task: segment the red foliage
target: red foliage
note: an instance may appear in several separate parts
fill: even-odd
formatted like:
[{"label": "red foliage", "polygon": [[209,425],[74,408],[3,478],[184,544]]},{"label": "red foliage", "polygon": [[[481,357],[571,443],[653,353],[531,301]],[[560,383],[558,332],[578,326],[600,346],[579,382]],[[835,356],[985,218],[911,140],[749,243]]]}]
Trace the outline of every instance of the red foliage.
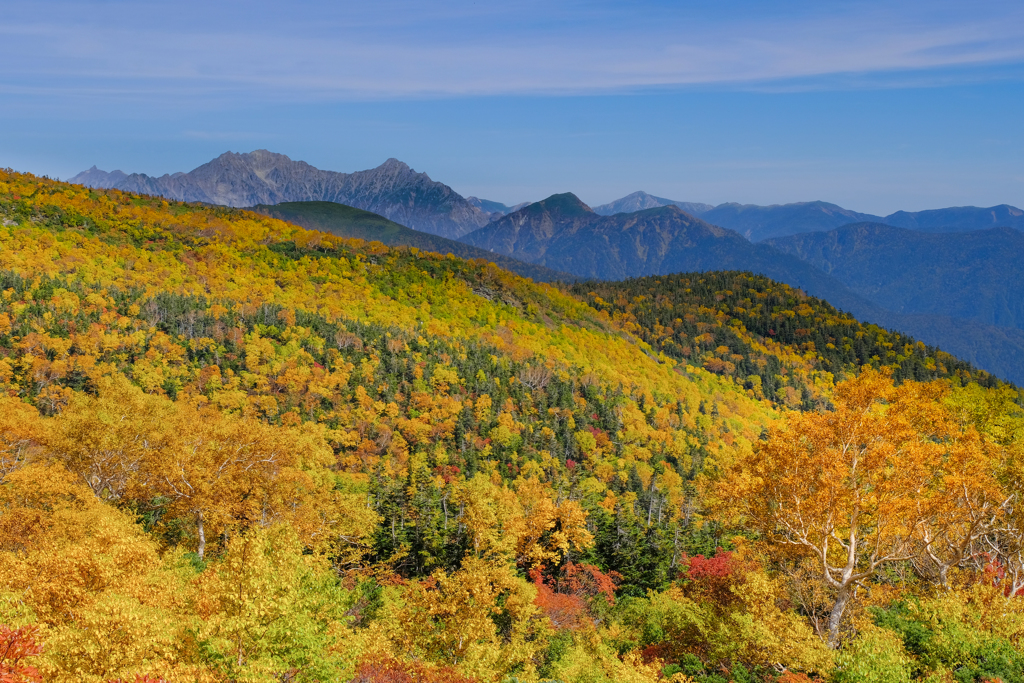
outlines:
[{"label": "red foliage", "polygon": [[23,663],[25,659],[39,655],[43,649],[42,645],[37,643],[35,639],[38,627],[34,626],[26,626],[15,629],[0,624],[0,683],[41,683],[42,677],[38,670],[33,666]]},{"label": "red foliage", "polygon": [[[983,570],[984,581],[994,586],[998,586],[1006,580],[1006,569],[999,559],[987,554],[988,560]],[[1007,582],[1002,591],[1007,598],[1012,588],[1012,582]],[[1024,596],[1024,588],[1020,588],[1013,597],[1019,597]]]},{"label": "red foliage", "polygon": [[810,678],[807,674],[788,671],[780,676],[776,681],[776,683],[814,683],[821,680],[817,678]]},{"label": "red foliage", "polygon": [[674,643],[664,642],[648,646],[641,651],[641,656],[644,663],[649,665],[657,660],[664,664],[673,663],[674,657]]},{"label": "red foliage", "polygon": [[684,576],[688,584],[688,588],[695,596],[708,599],[719,604],[728,604],[736,598],[729,589],[736,581],[743,568],[732,552],[717,548],[715,555],[710,558],[700,555],[689,557],[684,556],[680,562],[684,569]]},{"label": "red foliage", "polygon": [[551,621],[554,626],[559,629],[567,628],[573,630],[579,627],[589,616],[589,612],[586,602],[579,596],[555,592],[543,579],[539,571],[534,570],[530,573],[538,592],[537,596],[534,601]]},{"label": "red foliage", "polygon": [[530,575],[539,592],[535,601],[556,628],[576,629],[591,618],[590,601],[601,595],[609,604],[614,604],[614,594],[616,583],[622,577],[616,572],[605,574],[593,565],[567,563],[554,581],[545,581],[540,572],[534,569]]},{"label": "red foliage", "polygon": [[571,459],[567,459],[566,462],[566,467],[571,470],[575,468],[577,463],[573,460]]},{"label": "red foliage", "polygon": [[477,683],[475,679],[463,676],[450,667],[432,667],[419,662],[406,662],[386,656],[364,658],[357,669],[355,676],[350,683]]},{"label": "red foliage", "polygon": [[441,465],[443,466],[438,466],[433,469],[433,473],[438,476],[441,476],[446,484],[450,483],[456,479],[461,470],[459,467],[452,465]]},{"label": "red foliage", "polygon": [[584,564],[575,564],[570,562],[565,565],[559,578],[557,584],[559,592],[590,599],[602,595],[609,605],[614,604],[616,584],[621,580],[621,575],[614,571],[607,574],[600,571],[596,566]]}]

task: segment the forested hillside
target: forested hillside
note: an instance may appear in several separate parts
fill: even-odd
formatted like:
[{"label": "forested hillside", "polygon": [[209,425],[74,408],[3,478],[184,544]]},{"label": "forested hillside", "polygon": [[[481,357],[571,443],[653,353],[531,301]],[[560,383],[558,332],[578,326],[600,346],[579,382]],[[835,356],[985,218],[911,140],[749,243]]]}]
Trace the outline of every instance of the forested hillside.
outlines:
[{"label": "forested hillside", "polygon": [[828,395],[834,381],[853,376],[864,366],[887,369],[897,383],[905,380],[928,381],[948,378],[958,385],[974,382],[992,388],[1003,384],[998,379],[949,354],[901,334],[858,322],[854,317],[796,289],[747,272],[721,271],[646,277],[616,282],[581,282],[569,290],[599,310],[608,311],[615,322],[665,354],[687,364],[732,377],[755,394],[795,408],[811,409]]},{"label": "forested hillside", "polygon": [[[930,349],[867,328],[767,281],[729,273],[709,283],[722,310],[683,312],[672,336],[646,326],[689,304],[678,291],[651,311],[636,302],[637,280],[606,302],[524,279],[486,263],[312,232],[263,215],[81,187],[2,171],[0,183],[0,635],[0,678],[29,681],[683,681],[933,680],[1013,680],[1024,668],[1024,612],[1016,595],[1024,581],[1018,497],[1023,417],[1017,391]],[[719,321],[735,333],[722,344],[746,360],[673,347],[695,332],[720,336]],[[813,353],[800,329],[814,321],[838,341],[836,353]],[[830,430],[853,419],[855,448],[840,449]],[[846,455],[860,448],[866,479],[843,475]],[[814,527],[800,530],[784,515],[793,499]],[[823,538],[861,538],[841,555],[820,545]],[[783,340],[773,346],[758,329],[764,319]],[[775,358],[780,377],[754,385]]]}]

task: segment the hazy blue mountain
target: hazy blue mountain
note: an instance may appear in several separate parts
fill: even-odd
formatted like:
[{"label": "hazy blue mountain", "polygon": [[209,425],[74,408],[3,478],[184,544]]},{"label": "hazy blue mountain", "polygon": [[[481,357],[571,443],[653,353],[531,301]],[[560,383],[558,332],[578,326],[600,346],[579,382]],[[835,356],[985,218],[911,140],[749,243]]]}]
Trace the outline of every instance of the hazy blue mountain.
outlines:
[{"label": "hazy blue mountain", "polygon": [[763,206],[732,203],[721,204],[701,214],[703,220],[735,231],[755,242],[772,237],[832,229],[852,222],[873,221],[883,222],[880,217],[858,213],[823,201],[814,201],[780,205]]},{"label": "hazy blue mountain", "polygon": [[682,210],[695,216],[699,216],[703,213],[714,208],[712,205],[708,204],[676,201],[650,195],[642,191],[638,191],[610,203],[594,207],[594,212],[603,215],[613,215],[619,213],[630,213],[646,209],[672,205],[678,206]]},{"label": "hazy blue mountain", "polygon": [[467,202],[488,214],[496,214],[505,215],[511,212],[511,207],[499,202],[478,198],[474,196],[465,197]]},{"label": "hazy blue mountain", "polygon": [[972,207],[956,207],[916,212],[899,211],[888,216],[882,221],[888,225],[926,232],[962,232],[986,229],[996,227],[1009,227],[1024,231],[1024,211],[1012,206],[1005,204],[986,208]]},{"label": "hazy blue mountain", "polygon": [[466,201],[480,209],[489,216],[491,220],[495,220],[503,216],[516,211],[530,204],[530,202],[524,202],[513,206],[509,206],[502,203],[470,196],[466,197]]},{"label": "hazy blue mountain", "polygon": [[1024,232],[1005,227],[956,233],[927,233],[874,223],[860,223],[825,232],[802,234],[767,240],[767,244],[800,258],[828,273],[862,296],[896,313],[944,315],[1005,327],[1024,328]]},{"label": "hazy blue mountain", "polygon": [[106,172],[99,169],[94,165],[89,169],[82,172],[71,178],[69,182],[81,184],[91,187],[101,189],[108,189],[115,188],[129,176],[123,172],[119,170],[110,172]]},{"label": "hazy blue mountain", "polygon": [[963,232],[988,229],[994,227],[1011,227],[1024,231],[1024,211],[1013,206],[1003,205],[988,208],[968,207],[955,207],[915,212],[899,211],[884,217],[856,212],[825,202],[812,202],[765,206],[728,203],[694,214],[707,221],[736,231],[753,241],[757,241],[797,234],[831,230],[851,223],[872,222],[927,232]]},{"label": "hazy blue mountain", "polygon": [[314,201],[310,202],[287,202],[274,205],[257,205],[249,209],[307,228],[331,233],[339,236],[380,242],[389,246],[407,246],[442,254],[450,254],[467,259],[483,259],[522,276],[541,282],[568,281],[575,279],[572,275],[490,252],[461,242],[422,232],[413,230],[389,220],[381,215],[338,203]]},{"label": "hazy blue mountain", "polygon": [[969,207],[955,207],[915,212],[899,211],[884,217],[861,213],[821,201],[766,206],[729,203],[713,206],[707,204],[680,202],[650,195],[644,192],[635,192],[618,200],[594,208],[595,212],[602,215],[631,212],[675,204],[685,211],[706,221],[738,232],[753,242],[795,234],[831,230],[851,223],[873,222],[927,232],[963,232],[998,227],[1011,227],[1024,231],[1024,211],[1007,204],[987,208]]},{"label": "hazy blue mountain", "polygon": [[187,173],[177,173],[156,178],[141,174],[132,174],[107,185],[93,185],[93,180],[108,184],[114,174],[103,174],[94,168],[75,176],[71,181],[98,187],[114,187],[121,190],[162,196],[183,201],[196,201],[238,207],[294,201],[328,201],[341,203],[377,213],[408,227],[445,237],[457,237],[487,224],[489,216],[446,185],[432,180],[424,173],[418,173],[399,160],[390,159],[377,168],[353,173],[340,173],[318,169],[306,163],[264,150],[241,154],[227,153]]},{"label": "hazy blue mountain", "polygon": [[[938,315],[883,313],[870,319],[875,324],[908,334],[926,343],[937,347],[1018,386],[1024,386],[1024,330],[984,324],[977,321]],[[861,316],[851,309],[856,316]]]}]

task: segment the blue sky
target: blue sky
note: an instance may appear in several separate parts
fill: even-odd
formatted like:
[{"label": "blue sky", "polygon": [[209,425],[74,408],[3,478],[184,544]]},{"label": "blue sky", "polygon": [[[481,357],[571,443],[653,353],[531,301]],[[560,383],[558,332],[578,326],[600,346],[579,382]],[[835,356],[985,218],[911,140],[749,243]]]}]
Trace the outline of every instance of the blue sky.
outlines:
[{"label": "blue sky", "polygon": [[0,165],[65,178],[90,166],[158,174],[191,169],[223,152],[267,148],[330,170],[350,171],[373,167],[392,155],[467,194],[513,203],[570,190],[597,205],[638,189],[674,199],[711,202],[777,203],[821,199],[873,214],[961,205],[1024,204],[1024,2],[730,2],[578,2],[561,0],[505,2],[375,0],[370,2],[67,2],[10,0],[0,30]]}]

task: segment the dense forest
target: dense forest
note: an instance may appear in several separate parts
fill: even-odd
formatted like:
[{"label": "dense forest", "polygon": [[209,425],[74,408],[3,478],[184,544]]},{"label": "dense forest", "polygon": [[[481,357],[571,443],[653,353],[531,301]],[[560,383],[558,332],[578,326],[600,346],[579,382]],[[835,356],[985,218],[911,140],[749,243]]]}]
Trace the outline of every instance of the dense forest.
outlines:
[{"label": "dense forest", "polygon": [[572,287],[533,283],[488,263],[314,232],[259,214],[76,186],[7,171],[0,181],[0,681],[638,681],[1020,681],[1024,670],[1024,523],[1018,501],[1024,420],[1019,390],[908,338],[861,324],[800,293],[746,273],[687,275]]}]

